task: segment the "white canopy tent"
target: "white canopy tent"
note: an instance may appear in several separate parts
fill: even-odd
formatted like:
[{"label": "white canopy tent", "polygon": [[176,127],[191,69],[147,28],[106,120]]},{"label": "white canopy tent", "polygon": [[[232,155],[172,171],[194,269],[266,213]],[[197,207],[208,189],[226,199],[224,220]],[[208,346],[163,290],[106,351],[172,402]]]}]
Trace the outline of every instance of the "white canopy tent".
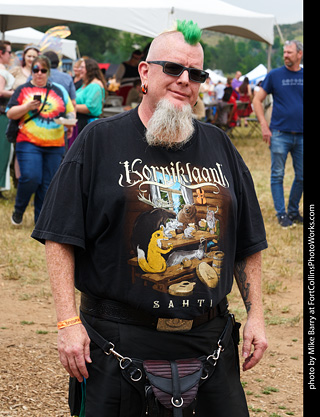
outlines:
[{"label": "white canopy tent", "polygon": [[209,76],[211,80],[214,84],[216,84],[220,81],[223,83],[221,84],[226,84],[227,82],[227,78],[220,74],[212,70],[208,69],[205,70],[209,73]]},{"label": "white canopy tent", "polygon": [[190,0],[154,0],[150,3],[143,0],[119,0],[111,3],[104,0],[68,0],[57,0],[51,2],[40,0],[0,0],[0,28],[2,32],[7,30],[30,26],[37,26],[43,24],[54,24],[71,21],[98,25],[126,31],[150,37],[154,37],[164,30],[171,26],[173,21],[177,19],[184,20],[192,20],[198,24],[200,28],[244,37],[268,43],[269,45],[273,45],[273,27],[275,23],[275,19],[273,15],[252,12],[229,4],[219,0],[204,0],[200,3]]},{"label": "white canopy tent", "polygon": [[[17,44],[27,44],[31,43],[37,45],[43,38],[45,34],[42,32],[34,29],[30,27],[25,27],[27,28],[16,29],[5,32],[4,38],[12,43]],[[74,40],[65,39],[61,39],[62,48],[61,52],[64,56],[73,60],[77,60],[77,42]]]},{"label": "white canopy tent", "polygon": [[263,64],[259,64],[258,66],[246,74],[240,77],[239,81],[243,81],[245,77],[248,77],[250,84],[256,85],[257,84],[265,78],[267,74],[267,69]]}]

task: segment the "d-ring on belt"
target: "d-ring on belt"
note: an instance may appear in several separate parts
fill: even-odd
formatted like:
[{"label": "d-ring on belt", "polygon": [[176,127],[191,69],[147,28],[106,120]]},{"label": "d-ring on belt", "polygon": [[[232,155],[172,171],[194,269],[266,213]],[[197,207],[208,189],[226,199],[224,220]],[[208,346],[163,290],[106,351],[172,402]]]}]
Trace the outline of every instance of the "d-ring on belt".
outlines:
[{"label": "d-ring on belt", "polygon": [[228,305],[226,297],[216,306],[204,314],[196,317],[192,320],[189,320],[177,318],[157,318],[141,311],[135,309],[128,305],[116,301],[92,297],[82,292],[80,309],[83,313],[91,315],[95,317],[125,324],[130,324],[140,326],[145,326],[157,329],[159,331],[167,331],[177,332],[188,331],[192,328],[199,326],[213,319],[218,316],[226,316],[228,313]]}]

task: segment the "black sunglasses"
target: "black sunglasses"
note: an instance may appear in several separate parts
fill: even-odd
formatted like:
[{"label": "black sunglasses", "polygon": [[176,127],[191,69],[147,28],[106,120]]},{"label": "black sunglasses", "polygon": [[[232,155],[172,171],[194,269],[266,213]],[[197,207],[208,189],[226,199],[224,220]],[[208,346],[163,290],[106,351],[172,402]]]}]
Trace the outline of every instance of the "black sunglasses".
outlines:
[{"label": "black sunglasses", "polygon": [[203,83],[209,76],[209,75],[206,71],[194,68],[192,68],[186,67],[177,63],[172,62],[168,61],[145,61],[149,64],[154,64],[161,65],[163,68],[163,72],[168,75],[179,77],[185,70],[187,70],[189,75],[189,80],[194,82]]},{"label": "black sunglasses", "polygon": [[43,68],[41,69],[37,67],[33,68],[32,71],[33,73],[37,73],[41,72],[42,74],[46,74],[48,71],[48,69]]}]

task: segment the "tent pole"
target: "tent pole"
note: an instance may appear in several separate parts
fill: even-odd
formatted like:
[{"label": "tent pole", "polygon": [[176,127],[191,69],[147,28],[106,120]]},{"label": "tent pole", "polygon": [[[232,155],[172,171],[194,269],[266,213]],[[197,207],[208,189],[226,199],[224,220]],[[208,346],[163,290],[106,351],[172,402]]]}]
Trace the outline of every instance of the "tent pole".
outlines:
[{"label": "tent pole", "polygon": [[77,59],[80,59],[81,57],[80,51],[77,43],[76,45],[76,51]]},{"label": "tent pole", "polygon": [[0,27],[2,34],[2,40],[5,40],[5,34],[7,23],[6,24],[7,16],[5,15],[1,15],[1,24],[0,22],[1,28]]},{"label": "tent pole", "polygon": [[284,44],[285,41],[281,30],[280,27],[276,21],[276,25],[278,32],[279,35],[282,43]]},{"label": "tent pole", "polygon": [[270,72],[271,68],[271,60],[272,46],[270,43],[268,46],[267,66],[267,71]]}]

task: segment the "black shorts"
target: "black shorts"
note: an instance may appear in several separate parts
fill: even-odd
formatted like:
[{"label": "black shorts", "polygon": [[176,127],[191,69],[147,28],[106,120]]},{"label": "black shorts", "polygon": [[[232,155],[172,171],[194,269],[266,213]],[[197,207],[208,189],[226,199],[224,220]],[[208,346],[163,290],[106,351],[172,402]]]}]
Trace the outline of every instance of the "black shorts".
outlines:
[{"label": "black shorts", "polygon": [[[93,327],[106,339],[115,344],[115,350],[124,356],[141,359],[165,359],[169,360],[193,358],[212,354],[217,347],[217,342],[225,325],[227,318],[223,317],[217,317],[213,320],[191,330],[185,333],[175,333],[161,332],[145,327],[121,324],[85,315],[86,320]],[[124,379],[120,372],[119,362],[113,355],[107,356],[95,343],[91,342],[91,355],[92,363],[88,365],[89,378],[84,382],[82,388],[85,393],[85,417],[140,417],[143,409],[141,397],[136,389]],[[200,386],[197,398],[196,417],[249,417],[245,396],[240,382],[239,367],[238,346],[231,337],[229,344],[221,354],[212,377]]]}]

